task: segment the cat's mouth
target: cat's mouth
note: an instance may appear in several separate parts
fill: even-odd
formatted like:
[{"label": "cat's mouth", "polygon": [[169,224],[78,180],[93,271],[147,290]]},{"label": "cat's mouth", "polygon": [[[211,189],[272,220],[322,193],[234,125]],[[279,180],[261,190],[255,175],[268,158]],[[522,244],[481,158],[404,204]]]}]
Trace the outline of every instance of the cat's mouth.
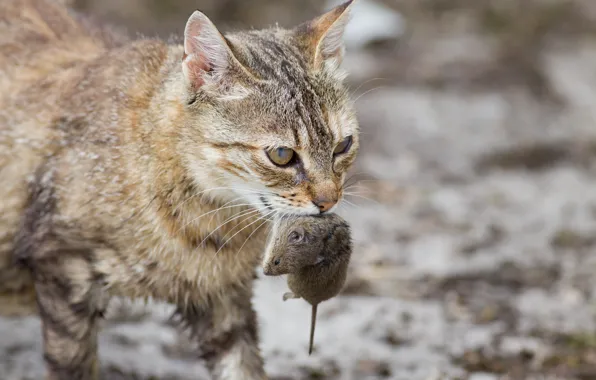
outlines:
[{"label": "cat's mouth", "polygon": [[270,214],[274,213],[276,214],[295,215],[299,216],[306,215],[315,215],[321,213],[314,205],[310,208],[306,207],[298,207],[287,205],[282,202],[278,202],[274,199],[268,199],[265,195],[260,195],[258,198],[261,204],[261,208],[262,212]]}]

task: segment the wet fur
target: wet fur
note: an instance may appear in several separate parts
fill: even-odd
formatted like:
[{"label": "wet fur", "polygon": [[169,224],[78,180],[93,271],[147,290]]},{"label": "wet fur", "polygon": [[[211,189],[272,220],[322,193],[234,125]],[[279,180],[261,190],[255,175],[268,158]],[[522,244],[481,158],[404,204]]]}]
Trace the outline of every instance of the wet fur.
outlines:
[{"label": "wet fur", "polygon": [[[149,39],[131,41],[94,26],[51,0],[4,0],[0,1],[0,149],[0,314],[15,316],[38,312],[42,319],[47,379],[95,379],[97,375],[97,326],[111,296],[165,300],[178,306],[177,314],[200,342],[199,357],[205,360],[216,379],[266,379],[259,350],[255,314],[251,305],[252,285],[264,245],[265,220],[257,220],[270,209],[298,214],[314,212],[309,199],[322,191],[341,191],[341,183],[357,152],[357,126],[345,92],[333,71],[316,69],[305,62],[319,62],[323,59],[310,48],[312,30],[306,27],[299,33],[275,29],[228,35],[228,40],[239,61],[260,80],[251,83],[236,80],[233,71],[226,78],[233,88],[244,87],[248,92],[225,93],[206,90],[190,91],[181,71],[183,47]],[[284,170],[272,167],[257,142],[286,143],[290,138],[304,158],[303,165]],[[344,157],[332,160],[330,153],[346,127],[355,137],[354,148]],[[235,186],[266,191],[266,202],[226,189],[203,193],[210,188]],[[214,230],[239,213],[260,209],[263,214],[249,213]],[[240,196],[249,202],[232,205]],[[268,141],[262,136],[275,136],[278,141]],[[213,212],[226,204],[234,206]]]}]

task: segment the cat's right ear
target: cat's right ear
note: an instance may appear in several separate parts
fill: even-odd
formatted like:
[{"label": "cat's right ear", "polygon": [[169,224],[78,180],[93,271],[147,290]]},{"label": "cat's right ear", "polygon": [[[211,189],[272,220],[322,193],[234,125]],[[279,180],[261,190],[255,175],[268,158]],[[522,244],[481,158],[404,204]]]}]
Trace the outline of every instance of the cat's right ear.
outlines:
[{"label": "cat's right ear", "polygon": [[355,0],[347,0],[347,1],[331,10],[319,17],[309,22],[304,23],[297,27],[295,31],[298,41],[314,69],[319,69],[329,63],[333,67],[338,67],[342,60],[344,51],[343,36],[350,17],[351,9]]},{"label": "cat's right ear", "polygon": [[235,60],[233,54],[228,45],[225,39],[208,17],[199,11],[195,11],[188,20],[185,28],[184,37],[184,54],[182,62],[183,73],[191,86],[196,90],[211,81],[216,82],[221,81],[229,67]]}]

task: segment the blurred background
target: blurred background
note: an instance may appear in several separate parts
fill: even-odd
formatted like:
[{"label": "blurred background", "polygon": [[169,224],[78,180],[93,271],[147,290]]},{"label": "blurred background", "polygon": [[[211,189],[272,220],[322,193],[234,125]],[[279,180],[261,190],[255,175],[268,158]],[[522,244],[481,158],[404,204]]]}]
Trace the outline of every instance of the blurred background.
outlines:
[{"label": "blurred background", "polygon": [[[340,296],[319,306],[315,354],[307,356],[310,306],[303,302],[282,302],[284,279],[262,279],[257,283],[255,306],[260,315],[262,346],[268,370],[273,380],[316,379],[492,380],[503,379],[596,379],[596,256],[592,254],[596,241],[596,0],[358,0],[345,38],[348,50],[345,62],[362,129],[362,150],[354,172],[354,187],[339,211],[352,225],[356,245],[347,286]],[[73,7],[136,34],[165,37],[179,36],[191,11],[199,9],[211,17],[222,31],[271,25],[292,26],[320,14],[339,2],[305,0],[73,0]],[[208,379],[189,346],[168,321],[167,306],[116,305],[101,337],[101,355],[107,379]],[[0,322],[0,379],[12,380],[40,378],[39,323],[34,319]]]}]

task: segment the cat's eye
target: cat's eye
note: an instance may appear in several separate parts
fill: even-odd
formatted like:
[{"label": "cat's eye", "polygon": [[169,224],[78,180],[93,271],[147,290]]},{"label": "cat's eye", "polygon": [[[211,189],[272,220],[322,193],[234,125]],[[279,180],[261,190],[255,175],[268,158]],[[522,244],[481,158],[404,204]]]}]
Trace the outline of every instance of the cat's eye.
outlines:
[{"label": "cat's eye", "polygon": [[344,153],[346,153],[350,148],[352,144],[352,140],[353,140],[352,136],[348,136],[338,144],[336,146],[333,152],[334,155],[338,155]]},{"label": "cat's eye", "polygon": [[286,166],[292,163],[295,157],[296,153],[292,149],[284,147],[279,147],[281,148],[276,148],[269,150],[266,152],[270,160],[275,164],[279,166]]}]

